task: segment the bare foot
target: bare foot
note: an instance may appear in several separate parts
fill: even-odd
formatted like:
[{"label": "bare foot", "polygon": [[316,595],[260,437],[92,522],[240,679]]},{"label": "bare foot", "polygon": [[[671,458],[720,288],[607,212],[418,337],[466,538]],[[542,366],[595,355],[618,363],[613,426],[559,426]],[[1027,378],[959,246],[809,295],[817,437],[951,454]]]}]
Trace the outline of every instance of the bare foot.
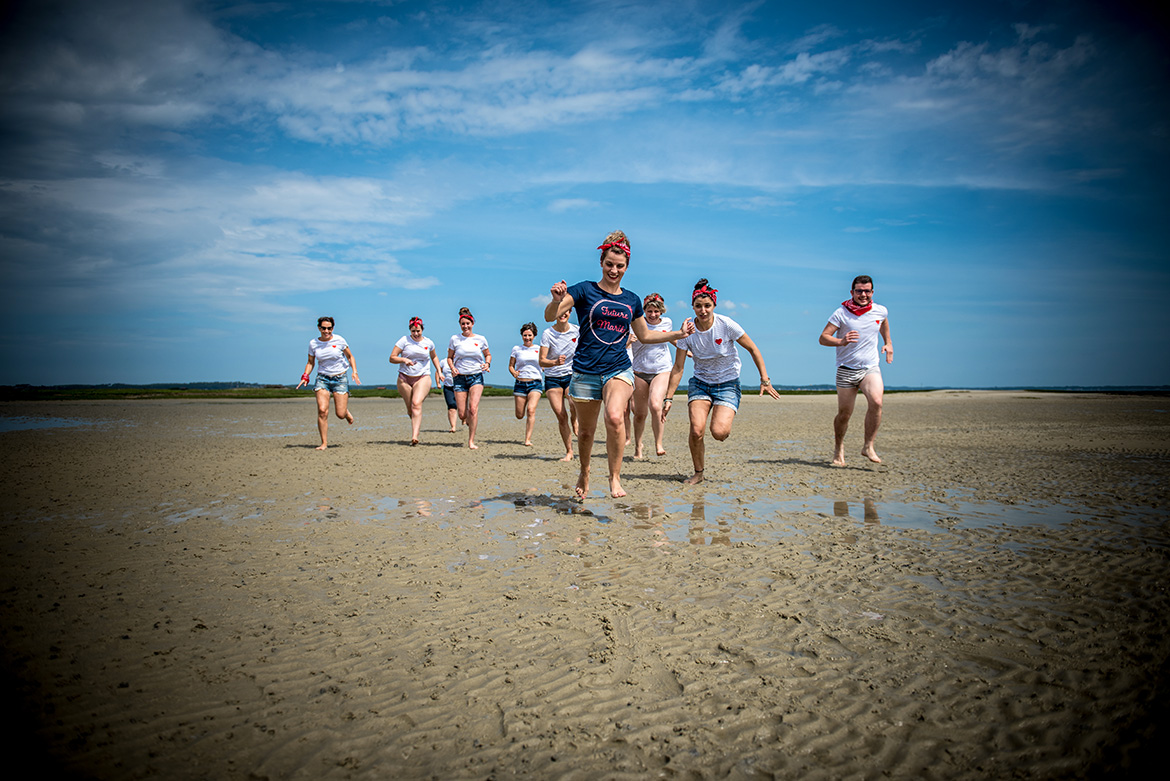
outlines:
[{"label": "bare foot", "polygon": [[416,437],[411,440],[411,445],[412,447],[417,445],[419,441]]},{"label": "bare foot", "polygon": [[345,418],[348,424],[352,425],[355,421],[353,414],[347,410]]},{"label": "bare foot", "polygon": [[468,445],[469,449],[478,449],[478,445],[477,445],[473,442],[469,442]]},{"label": "bare foot", "polygon": [[627,495],[626,491],[622,488],[619,477],[615,476],[611,476],[610,481],[611,496],[614,498],[620,498]]},{"label": "bare foot", "polygon": [[456,433],[457,431],[457,429],[455,428],[451,428],[448,433]]},{"label": "bare foot", "polygon": [[531,447],[534,445],[529,441],[527,441],[523,443],[523,446],[527,447]]},{"label": "bare foot", "polygon": [[321,451],[328,449],[327,448],[327,444],[323,444],[314,449]]},{"label": "bare foot", "polygon": [[883,463],[872,446],[862,449],[862,455],[874,463]]},{"label": "bare foot", "polygon": [[693,476],[686,479],[682,482],[687,485],[696,485],[704,480],[703,470],[697,470]]},{"label": "bare foot", "polygon": [[589,490],[589,472],[586,470],[580,473],[575,490],[578,499],[583,501],[587,497]]},{"label": "bare foot", "polygon": [[637,449],[633,457],[635,460],[645,460],[645,456],[642,451],[638,450]]},{"label": "bare foot", "polygon": [[658,447],[656,450],[656,455],[660,457],[665,455],[666,454],[666,450],[662,447]]},{"label": "bare foot", "polygon": [[571,462],[574,457],[572,452],[569,452],[563,457],[559,460],[563,462]]},{"label": "bare foot", "polygon": [[841,467],[846,466],[845,456],[843,446],[841,448],[835,451],[830,465]]}]

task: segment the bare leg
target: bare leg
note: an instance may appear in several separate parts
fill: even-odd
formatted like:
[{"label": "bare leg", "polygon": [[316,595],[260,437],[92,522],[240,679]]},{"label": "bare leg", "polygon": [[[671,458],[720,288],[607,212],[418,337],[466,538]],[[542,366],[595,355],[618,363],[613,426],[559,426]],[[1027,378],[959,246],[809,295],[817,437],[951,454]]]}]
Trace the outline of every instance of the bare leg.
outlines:
[{"label": "bare leg", "polygon": [[855,405],[858,389],[849,387],[837,387],[838,411],[833,423],[835,441],[833,458],[831,463],[836,466],[845,466],[844,442],[848,427],[849,421]]},{"label": "bare leg", "polygon": [[649,409],[657,456],[662,456],[666,453],[663,442],[664,424],[662,413],[664,406],[665,397],[669,384],[670,372],[663,372],[656,375],[649,388]]},{"label": "bare leg", "polygon": [[711,402],[704,400],[696,400],[688,403],[689,427],[688,443],[692,459],[694,474],[683,482],[688,485],[696,485],[704,480],[705,455],[705,447],[704,436],[707,418],[711,408]]},{"label": "bare leg", "polygon": [[880,373],[875,372],[868,375],[861,381],[859,389],[865,396],[867,400],[867,410],[864,425],[864,438],[862,455],[875,463],[882,463],[876,452],[874,445],[876,434],[881,423],[884,389],[884,384]]},{"label": "bare leg", "polygon": [[468,393],[465,391],[455,391],[456,407],[459,420],[466,424],[467,420],[467,401]]},{"label": "bare leg", "polygon": [[478,449],[478,445],[475,442],[478,420],[478,408],[484,385],[478,384],[472,386],[466,394],[467,413],[466,420],[469,430],[468,447],[471,449]]},{"label": "bare leg", "polygon": [[644,458],[643,445],[643,437],[647,416],[649,412],[649,404],[650,384],[640,377],[636,376],[633,398],[634,407],[633,426],[635,449],[634,458],[639,460]]},{"label": "bare leg", "polygon": [[430,391],[432,383],[429,376],[425,376],[419,380],[410,388],[409,403],[409,413],[411,418],[412,432],[412,445],[418,444],[421,428],[423,403]]},{"label": "bare leg", "polygon": [[573,431],[570,421],[569,412],[566,408],[565,392],[563,388],[555,387],[550,387],[547,392],[548,400],[556,418],[565,448],[567,454],[560,460],[565,461],[571,461],[573,457],[572,441]]},{"label": "bare leg", "polygon": [[619,498],[627,495],[620,483],[620,473],[625,446],[628,444],[626,427],[633,387],[621,379],[614,378],[608,381],[603,389],[603,402],[605,409],[605,418],[610,490],[612,497]]},{"label": "bare leg", "polygon": [[452,433],[456,432],[459,419],[457,408],[448,408],[447,412],[449,423],[449,433]]},{"label": "bare leg", "polygon": [[327,447],[327,438],[330,392],[326,390],[316,390],[317,414],[317,423],[321,444],[315,449],[324,451]]},{"label": "bare leg", "polygon": [[576,403],[578,413],[577,428],[578,445],[580,468],[576,491],[578,498],[582,500],[588,495],[589,487],[589,477],[592,445],[594,441],[598,416],[602,407],[602,401],[578,401]]},{"label": "bare leg", "polygon": [[532,434],[534,426],[537,409],[541,393],[537,391],[532,391],[527,394],[525,436],[524,445],[532,447]]}]

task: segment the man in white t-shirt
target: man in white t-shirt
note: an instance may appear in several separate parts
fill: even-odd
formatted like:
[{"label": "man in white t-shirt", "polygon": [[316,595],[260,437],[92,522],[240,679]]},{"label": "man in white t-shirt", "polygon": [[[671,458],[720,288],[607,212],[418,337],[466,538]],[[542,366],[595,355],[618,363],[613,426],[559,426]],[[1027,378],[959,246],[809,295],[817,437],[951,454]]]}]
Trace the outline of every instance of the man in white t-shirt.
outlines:
[{"label": "man in white t-shirt", "polygon": [[845,466],[844,439],[859,390],[867,398],[862,455],[875,463],[882,463],[873,445],[881,421],[884,386],[880,370],[879,335],[884,344],[880,351],[885,354],[886,363],[892,363],[893,353],[887,309],[873,302],[873,282],[869,276],[862,275],[853,279],[851,296],[834,311],[819,338],[819,344],[836,348],[838,413],[834,419],[835,446],[832,465]]}]

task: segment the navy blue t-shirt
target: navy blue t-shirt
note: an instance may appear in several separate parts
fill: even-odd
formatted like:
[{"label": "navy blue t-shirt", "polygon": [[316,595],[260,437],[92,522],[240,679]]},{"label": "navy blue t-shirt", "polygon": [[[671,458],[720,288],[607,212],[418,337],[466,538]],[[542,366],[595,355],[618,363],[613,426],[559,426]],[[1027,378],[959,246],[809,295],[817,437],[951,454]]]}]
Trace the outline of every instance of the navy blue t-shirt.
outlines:
[{"label": "navy blue t-shirt", "polygon": [[573,297],[581,336],[574,357],[574,372],[603,375],[630,368],[631,364],[626,348],[632,323],[635,319],[643,316],[642,302],[639,296],[627,289],[617,296],[605,292],[595,281],[583,281],[568,288],[567,293]]}]

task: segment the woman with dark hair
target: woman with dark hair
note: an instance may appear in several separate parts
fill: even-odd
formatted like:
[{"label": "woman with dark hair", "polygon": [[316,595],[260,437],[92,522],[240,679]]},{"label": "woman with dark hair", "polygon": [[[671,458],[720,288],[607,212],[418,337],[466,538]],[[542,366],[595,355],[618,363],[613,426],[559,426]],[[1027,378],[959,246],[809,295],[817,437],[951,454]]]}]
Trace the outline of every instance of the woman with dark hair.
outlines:
[{"label": "woman with dark hair", "polygon": [[467,307],[462,307],[459,313],[460,334],[453,335],[449,341],[447,360],[454,378],[453,385],[459,417],[469,428],[468,448],[478,449],[475,439],[477,428],[479,403],[484,389],[483,374],[490,371],[491,356],[487,339],[473,331],[475,319]]},{"label": "woman with dark hair", "polygon": [[578,437],[580,464],[576,493],[581,500],[588,495],[591,452],[599,414],[604,407],[610,494],[616,498],[627,495],[619,479],[626,438],[624,418],[633,391],[634,377],[626,347],[630,331],[643,343],[654,344],[681,338],[692,325],[686,320],[683,330],[675,332],[655,332],[646,327],[641,299],[634,292],[622,288],[621,283],[630,261],[630,242],[622,231],[614,231],[599,247],[602,274],[599,282],[583,281],[569,287],[563,279],[551,287],[552,300],[545,308],[545,320],[551,322],[575,308],[580,329],[580,339],[575,355],[570,394],[578,406]]},{"label": "woman with dark hair", "polygon": [[409,322],[409,335],[401,337],[393,348],[388,361],[399,365],[397,389],[406,406],[411,422],[412,433],[411,446],[418,445],[422,418],[422,406],[432,386],[428,361],[434,364],[441,384],[443,372],[432,340],[423,336],[423,321],[418,317],[412,317]]},{"label": "woman with dark hair", "polygon": [[[689,350],[694,362],[694,373],[688,384],[688,409],[690,424],[688,441],[695,473],[683,482],[692,486],[704,480],[705,456],[704,433],[709,415],[711,435],[719,442],[727,439],[741,399],[740,379],[741,363],[736,347],[736,343],[749,352],[760,374],[760,395],[768,394],[776,399],[780,398],[769,380],[762,353],[740,325],[728,317],[714,313],[718,290],[708,287],[708,280],[704,278],[697,283],[692,294],[692,305],[695,316],[693,333],[676,341],[676,357],[671,373],[666,398],[671,399],[680,382]],[[662,413],[664,419],[671,405],[666,405]]]},{"label": "woman with dark hair", "polygon": [[545,392],[558,423],[566,453],[561,461],[571,461],[573,457],[572,439],[577,429],[575,404],[567,394],[572,375],[573,360],[579,336],[579,330],[577,326],[569,322],[570,312],[566,311],[558,317],[552,326],[542,333],[540,348],[540,364],[544,371]]},{"label": "woman with dark hair", "polygon": [[353,425],[354,417],[348,410],[348,390],[347,373],[352,367],[354,383],[361,384],[353,355],[345,339],[334,332],[334,321],[332,317],[322,316],[317,321],[319,336],[310,340],[308,358],[297,389],[307,385],[315,362],[318,367],[315,390],[318,411],[317,422],[321,443],[317,450],[325,450],[328,446],[327,441],[329,401],[332,394],[336,416]]},{"label": "woman with dark hair", "polygon": [[523,325],[521,331],[523,344],[512,347],[509,363],[509,371],[514,379],[515,417],[520,419],[526,416],[524,446],[532,447],[531,439],[539,399],[543,391],[543,377],[540,366],[540,349],[534,342],[537,332],[535,324],[530,322]]}]

